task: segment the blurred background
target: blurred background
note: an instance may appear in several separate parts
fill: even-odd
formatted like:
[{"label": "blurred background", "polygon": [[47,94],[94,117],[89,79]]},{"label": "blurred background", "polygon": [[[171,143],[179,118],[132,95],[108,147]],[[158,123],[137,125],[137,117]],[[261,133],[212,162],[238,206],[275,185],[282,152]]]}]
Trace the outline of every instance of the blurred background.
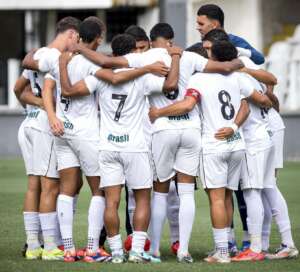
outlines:
[{"label": "blurred background", "polygon": [[225,31],[243,37],[253,46],[264,53],[266,57],[265,68],[277,75],[278,81],[275,91],[281,103],[281,112],[287,127],[286,132],[285,159],[294,160],[300,159],[300,142],[298,138],[300,134],[300,0],[177,0],[53,0],[49,1],[37,0],[0,0],[0,34],[1,38],[0,49],[0,157],[15,156],[20,154],[17,142],[17,132],[20,124],[24,118],[24,114],[13,93],[13,87],[22,70],[20,66],[21,60],[29,50],[43,46],[54,38],[56,22],[62,18],[69,15],[82,19],[88,16],[97,16],[105,22],[107,29],[104,44],[98,49],[104,52],[110,52],[110,43],[113,36],[124,31],[129,25],[134,24],[140,25],[148,33],[152,26],[159,21],[171,23],[175,31],[175,42],[183,48],[201,40],[196,28],[196,18],[197,10],[201,5],[211,3],[219,5],[225,12]]}]

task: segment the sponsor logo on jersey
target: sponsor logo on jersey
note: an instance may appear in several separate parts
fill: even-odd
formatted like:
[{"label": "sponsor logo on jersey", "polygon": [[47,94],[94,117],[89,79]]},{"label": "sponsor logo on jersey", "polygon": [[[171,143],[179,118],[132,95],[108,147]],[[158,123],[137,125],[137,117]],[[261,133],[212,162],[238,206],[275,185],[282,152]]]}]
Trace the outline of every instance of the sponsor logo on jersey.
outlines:
[{"label": "sponsor logo on jersey", "polygon": [[32,111],[29,111],[31,112],[27,113],[28,118],[37,118],[40,112],[40,110],[36,110]]},{"label": "sponsor logo on jersey", "polygon": [[109,134],[107,138],[109,142],[110,141],[114,142],[119,143],[129,142],[129,134],[125,134],[120,136],[121,135],[117,135]]},{"label": "sponsor logo on jersey", "polygon": [[168,116],[168,119],[172,121],[188,120],[190,119],[190,118],[188,113],[185,113],[187,114],[176,116]]},{"label": "sponsor logo on jersey", "polygon": [[227,138],[227,143],[230,143],[234,141],[241,140],[242,139],[240,134],[241,133],[237,132],[236,133],[231,136],[232,137]]}]

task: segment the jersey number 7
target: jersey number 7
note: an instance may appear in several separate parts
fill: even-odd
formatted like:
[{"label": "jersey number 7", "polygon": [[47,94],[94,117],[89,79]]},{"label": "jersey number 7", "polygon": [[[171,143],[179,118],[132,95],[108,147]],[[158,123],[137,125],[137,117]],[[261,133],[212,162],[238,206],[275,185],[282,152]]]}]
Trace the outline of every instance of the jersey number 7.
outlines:
[{"label": "jersey number 7", "polygon": [[117,110],[115,114],[114,121],[118,122],[120,118],[123,107],[124,107],[125,101],[127,97],[127,95],[116,94],[112,94],[112,99],[115,100],[120,100]]}]

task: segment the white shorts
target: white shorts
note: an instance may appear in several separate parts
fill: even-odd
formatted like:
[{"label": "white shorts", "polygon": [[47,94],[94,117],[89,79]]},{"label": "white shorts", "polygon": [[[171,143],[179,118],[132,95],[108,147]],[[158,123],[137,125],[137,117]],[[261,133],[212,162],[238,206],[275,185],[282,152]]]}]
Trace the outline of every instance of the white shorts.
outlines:
[{"label": "white shorts", "polygon": [[284,129],[283,129],[273,132],[272,139],[275,149],[274,155],[275,153],[275,161],[274,163],[275,169],[283,168],[283,155],[284,137]]},{"label": "white shorts", "polygon": [[166,130],[160,131],[154,134],[152,140],[152,152],[156,170],[158,179],[161,182],[167,181],[175,175],[176,171],[192,176],[197,176],[199,165],[199,160],[201,145],[201,137],[200,130],[191,128],[191,129]]},{"label": "white shorts", "polygon": [[227,188],[231,190],[238,190],[239,180],[241,175],[242,165],[245,158],[245,150],[240,150],[238,151],[230,152],[226,152],[211,154],[201,154],[200,163],[200,177],[204,188],[210,189],[219,188]]},{"label": "white shorts", "polygon": [[99,141],[92,141],[77,139],[67,139],[63,138],[55,137],[55,150],[57,155],[58,165],[58,171],[65,169],[75,167],[80,167],[85,176],[100,176],[99,163],[98,164],[99,148]]},{"label": "white shorts", "polygon": [[139,152],[126,152],[104,151],[100,151],[99,158],[100,171],[101,181],[100,186],[101,188],[106,187],[120,185],[126,184],[129,189],[141,189],[152,188],[153,179],[151,166],[150,165],[150,161],[149,154],[145,152],[137,153]]},{"label": "white shorts", "polygon": [[246,151],[246,158],[243,164],[241,178],[241,190],[248,189],[256,189],[273,188],[276,183],[275,176],[274,155],[275,150],[273,146],[265,150],[259,151],[252,155]]},{"label": "white shorts", "polygon": [[21,125],[18,132],[18,140],[21,150],[25,165],[27,175],[45,176],[51,178],[59,178],[57,167],[57,162],[56,155],[54,151],[54,136],[51,135],[45,132],[40,131],[33,128],[28,127],[24,127],[24,125]]}]

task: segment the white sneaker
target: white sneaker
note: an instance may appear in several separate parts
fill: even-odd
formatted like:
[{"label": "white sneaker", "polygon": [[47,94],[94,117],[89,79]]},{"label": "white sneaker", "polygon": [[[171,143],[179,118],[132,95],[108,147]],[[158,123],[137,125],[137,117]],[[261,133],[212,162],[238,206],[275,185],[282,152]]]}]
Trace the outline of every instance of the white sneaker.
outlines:
[{"label": "white sneaker", "polygon": [[231,261],[230,256],[229,258],[229,254],[223,255],[225,254],[221,254],[219,251],[215,251],[214,254],[212,254],[205,258],[204,261],[210,263],[230,263]]},{"label": "white sneaker", "polygon": [[299,252],[297,248],[295,247],[289,247],[285,245],[282,244],[280,248],[275,251],[275,254],[266,254],[265,258],[270,260],[285,259],[297,258],[299,254]]}]

